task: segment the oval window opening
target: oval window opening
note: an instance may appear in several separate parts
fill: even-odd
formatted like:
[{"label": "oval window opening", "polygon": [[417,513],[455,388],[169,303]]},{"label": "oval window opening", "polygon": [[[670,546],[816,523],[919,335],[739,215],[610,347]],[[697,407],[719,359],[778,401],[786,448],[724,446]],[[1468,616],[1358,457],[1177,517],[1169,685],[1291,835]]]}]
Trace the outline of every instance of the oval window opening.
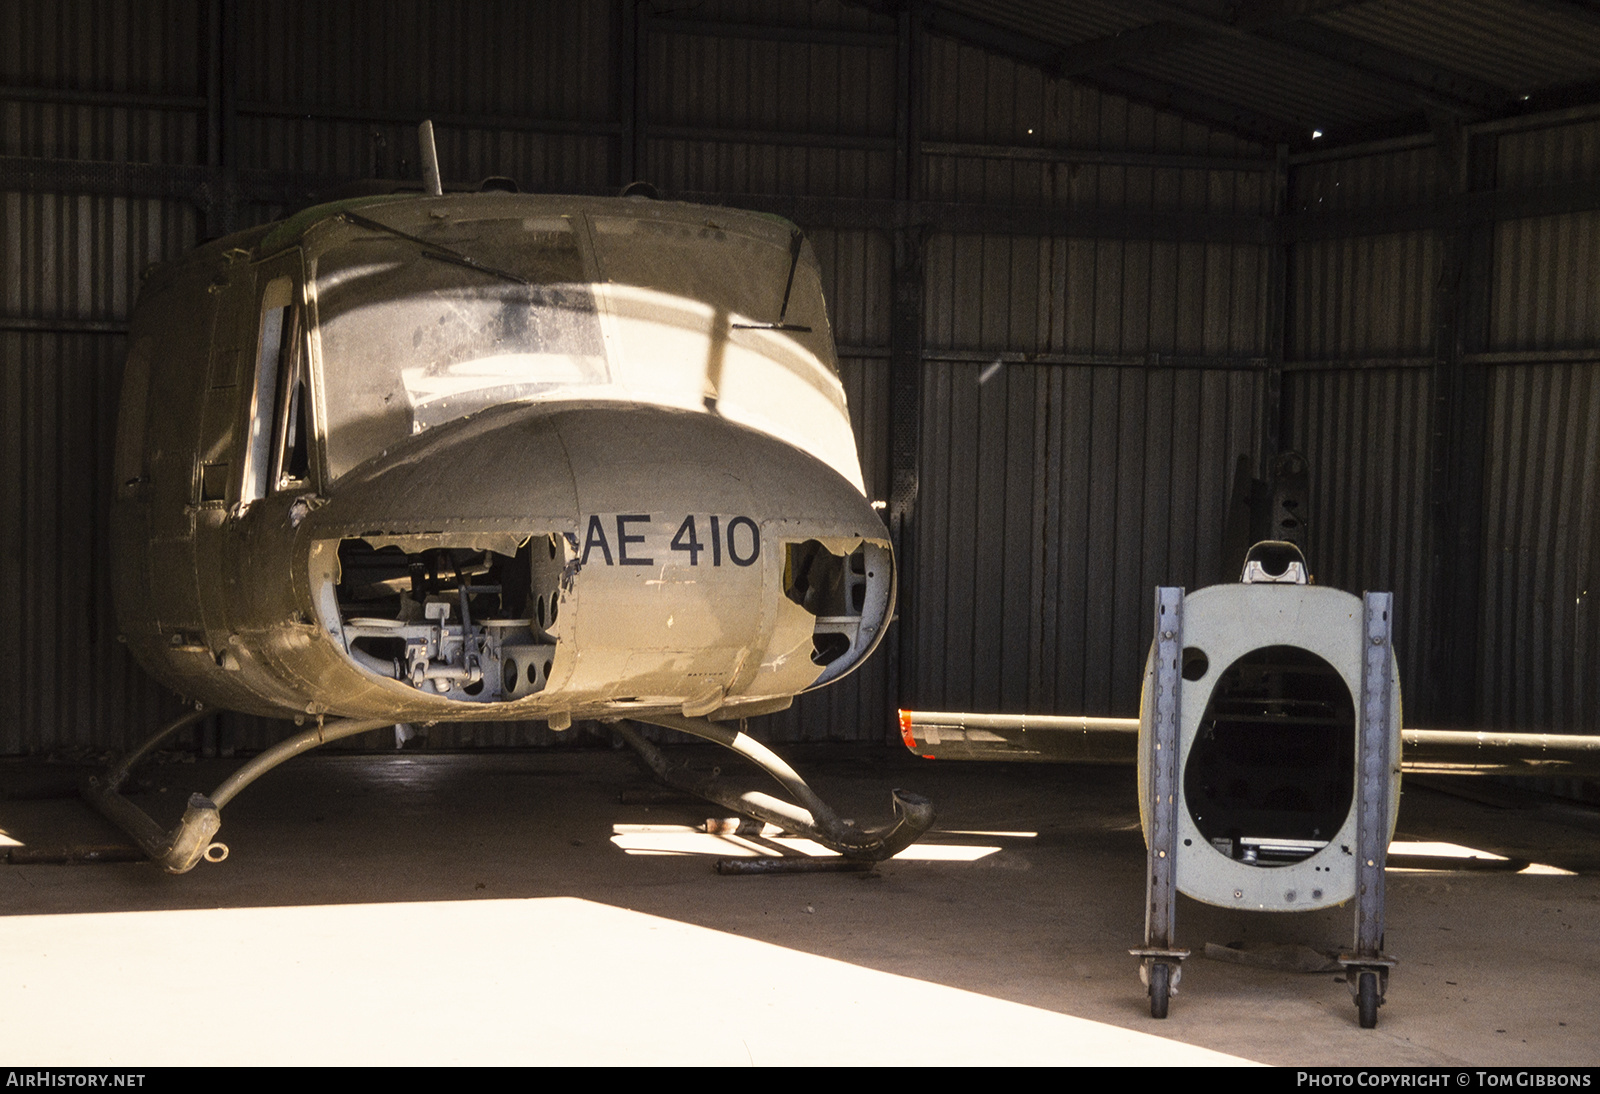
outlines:
[{"label": "oval window opening", "polygon": [[1184,792],[1194,825],[1215,849],[1233,859],[1258,866],[1283,866],[1302,860],[1324,847],[1343,825],[1352,803],[1355,743],[1355,710],[1352,696],[1339,673],[1321,657],[1297,647],[1275,646],[1253,650],[1226,668],[1210,696],[1184,769]]}]

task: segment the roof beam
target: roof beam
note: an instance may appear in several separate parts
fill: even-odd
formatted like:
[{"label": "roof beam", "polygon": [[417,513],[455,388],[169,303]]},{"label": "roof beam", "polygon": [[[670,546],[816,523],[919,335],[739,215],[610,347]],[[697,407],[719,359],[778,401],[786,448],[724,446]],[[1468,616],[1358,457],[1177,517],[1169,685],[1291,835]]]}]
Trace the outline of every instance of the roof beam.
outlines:
[{"label": "roof beam", "polygon": [[1368,79],[1379,80],[1429,106],[1462,114],[1499,113],[1507,107],[1510,97],[1505,90],[1389,48],[1319,24],[1309,23],[1305,17],[1331,10],[1335,5],[1256,2],[1229,20],[1171,0],[1137,0],[1140,5],[1164,21],[1193,30],[1197,36],[1224,36],[1236,39],[1272,41],[1307,56],[1347,68]]},{"label": "roof beam", "polygon": [[1174,4],[1138,3],[1134,6],[1147,8],[1162,16],[1160,20],[1131,27],[1115,34],[1075,44],[1060,51],[1057,74],[1067,77],[1088,74],[1098,69],[1171,52],[1207,38],[1255,32],[1355,3],[1361,0],[1242,0],[1229,18],[1216,13],[1211,15]]},{"label": "roof beam", "polygon": [[[1258,142],[1273,143],[1303,139],[1304,126],[1283,119],[1262,115],[1190,89],[1136,73],[1112,67],[1079,81],[1178,115],[1204,125],[1224,129]],[[1056,76],[1063,50],[1046,42],[933,4],[921,8],[926,29],[1040,68],[1048,75]]]},{"label": "roof beam", "polygon": [[1260,33],[1261,37],[1409,90],[1421,104],[1460,113],[1499,114],[1510,105],[1511,96],[1505,89],[1449,70],[1381,45],[1319,25],[1299,23],[1285,25]]},{"label": "roof beam", "polygon": [[1348,0],[1320,4],[1303,0],[1259,0],[1242,6],[1231,19],[1168,0],[1141,0],[1139,5],[1159,17],[1156,21],[1062,49],[1054,71],[1062,77],[1087,77],[1109,68],[1150,59],[1205,40],[1224,37],[1244,41],[1270,41],[1311,58],[1351,70],[1366,79],[1378,81],[1426,106],[1463,115],[1499,114],[1509,106],[1510,96],[1505,90],[1358,37],[1307,21],[1308,17],[1348,5]]},{"label": "roof beam", "polygon": [[1589,29],[1600,29],[1600,9],[1590,0],[1522,0],[1525,4],[1542,9],[1562,17],[1577,20]]},{"label": "roof beam", "polygon": [[1059,52],[1053,66],[1054,74],[1064,79],[1091,75],[1103,69],[1177,50],[1195,41],[1197,36],[1193,29],[1169,22],[1161,21],[1136,26],[1109,36],[1089,40],[1066,47]]},{"label": "roof beam", "polygon": [[1192,88],[1164,81],[1123,68],[1113,68],[1080,78],[1081,82],[1215,128],[1224,129],[1262,143],[1304,143],[1307,128],[1300,123],[1267,116]]}]

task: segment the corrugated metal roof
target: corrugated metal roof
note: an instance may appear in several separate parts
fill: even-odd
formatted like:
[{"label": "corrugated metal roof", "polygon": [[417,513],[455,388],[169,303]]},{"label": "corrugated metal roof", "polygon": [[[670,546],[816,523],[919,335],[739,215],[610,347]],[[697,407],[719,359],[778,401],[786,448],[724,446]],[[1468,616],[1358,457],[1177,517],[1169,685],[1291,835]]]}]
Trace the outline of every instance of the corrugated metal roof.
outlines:
[{"label": "corrugated metal roof", "polygon": [[1600,68],[1600,16],[1575,4],[1554,5],[1500,0],[1432,0],[1428,2],[1390,3],[1363,3],[1318,16],[1314,23],[1387,45],[1439,66],[1474,75],[1518,95],[1594,79]]},{"label": "corrugated metal roof", "polygon": [[[1130,70],[1169,81],[1175,68],[1183,69],[1183,85],[1296,125],[1308,132],[1316,128],[1327,132],[1355,129],[1370,118],[1403,114],[1415,107],[1391,85],[1345,80],[1345,70],[1335,63],[1274,42],[1264,41],[1246,51],[1230,39],[1206,38],[1182,50],[1127,65]],[[1340,94],[1328,94],[1329,87],[1340,86]]]},{"label": "corrugated metal roof", "polygon": [[1571,103],[1600,101],[1600,10],[1564,0],[1317,0],[1294,4],[1226,4],[1212,0],[1145,0],[1133,5],[1114,0],[935,0],[921,7],[930,31],[1006,51],[1074,81],[1103,87],[1251,137],[1310,147],[1314,128],[1328,141],[1346,143],[1381,135],[1428,131],[1428,115],[1442,113],[1473,122]]}]

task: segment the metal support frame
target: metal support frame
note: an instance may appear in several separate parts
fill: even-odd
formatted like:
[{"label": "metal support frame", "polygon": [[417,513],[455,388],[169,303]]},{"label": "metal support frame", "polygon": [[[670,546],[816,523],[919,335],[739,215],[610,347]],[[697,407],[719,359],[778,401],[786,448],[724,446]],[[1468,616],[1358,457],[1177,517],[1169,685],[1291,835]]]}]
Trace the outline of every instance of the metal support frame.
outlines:
[{"label": "metal support frame", "polygon": [[198,706],[158,730],[102,776],[90,776],[81,787],[81,793],[101,814],[130,836],[168,873],[183,874],[194,868],[202,858],[211,863],[224,861],[228,854],[227,846],[212,839],[221,826],[220,810],[252,782],[294,756],[329,742],[393,724],[389,719],[342,719],[307,727],[248,761],[220,784],[210,795],[191,794],[184,815],[169,832],[119,792],[133,767],[163,741],[210,713]]},{"label": "metal support frame", "polygon": [[617,186],[623,187],[635,181],[645,181],[648,168],[648,114],[646,88],[648,41],[651,21],[635,0],[620,0],[620,39],[618,45],[618,115],[620,120]]},{"label": "metal support frame", "polygon": [[1148,823],[1146,920],[1143,946],[1129,951],[1141,959],[1140,975],[1149,992],[1152,1018],[1165,1019],[1170,995],[1176,993],[1181,974],[1181,964],[1191,951],[1173,947],[1177,882],[1178,735],[1180,720],[1183,588],[1159,587],[1155,599],[1154,710],[1144,783],[1149,797],[1143,802]]},{"label": "metal support frame", "polygon": [[[1428,591],[1427,700],[1432,717],[1451,729],[1474,724],[1483,562],[1485,452],[1489,413],[1489,378],[1494,366],[1471,358],[1489,347],[1495,227],[1465,219],[1438,226],[1443,262],[1434,292],[1434,350],[1428,452],[1431,499],[1432,577]],[[1439,122],[1437,167],[1446,193],[1465,201],[1495,189],[1497,138],[1481,138],[1448,119]]]},{"label": "metal support frame", "polygon": [[[915,515],[917,506],[922,390],[926,226],[914,218],[915,204],[922,190],[920,156],[922,108],[920,89],[923,37],[920,9],[909,5],[896,15],[896,111],[894,197],[885,210],[892,228],[893,257],[888,355],[889,482],[885,485],[886,519],[900,574],[913,573],[916,551]],[[898,631],[888,646],[889,711],[902,707],[918,692],[913,641],[916,630],[916,598],[913,583],[904,580],[898,585]]]},{"label": "metal support frame", "polygon": [[[1276,220],[1269,215],[1100,209],[1065,209],[938,201],[752,194],[718,191],[674,191],[674,199],[777,214],[809,229],[876,230],[898,223],[920,225],[932,232],[1070,236],[1074,238],[1229,243],[1264,246],[1407,231],[1436,230],[1443,225],[1465,224],[1487,234],[1505,220],[1581,213],[1600,209],[1600,190],[1589,184],[1560,184],[1523,191],[1482,191],[1463,196],[1446,195],[1425,206],[1326,213],[1286,212]],[[0,156],[0,189],[29,193],[102,194],[133,198],[160,198],[187,201],[211,215],[223,215],[216,203],[229,200],[244,204],[297,205],[349,183],[348,175],[295,170],[220,168],[196,164],[137,164],[27,156]],[[1335,367],[1431,367],[1436,358],[1371,357],[1338,361]],[[634,147],[644,147],[645,120],[636,122]],[[1287,363],[1286,368],[1328,368],[1326,361]],[[1494,355],[1468,352],[1462,359],[1477,362]],[[1565,351],[1542,350],[1536,359],[1548,360]],[[649,171],[640,155],[633,171]]]},{"label": "metal support frame", "polygon": [[[1288,243],[1279,234],[1269,247],[1268,258],[1266,308],[1266,349],[1268,364],[1262,388],[1261,427],[1256,458],[1258,474],[1264,475],[1276,455],[1293,447],[1287,434],[1287,423],[1293,420],[1282,379],[1287,347],[1287,319],[1289,311],[1291,268]],[[1272,193],[1271,206],[1274,223],[1280,223],[1288,206],[1289,173],[1287,144],[1279,144],[1271,179]]]},{"label": "metal support frame", "polygon": [[718,744],[751,761],[778,782],[799,805],[756,791],[737,793],[718,784],[715,776],[699,776],[669,762],[659,749],[625,721],[613,727],[664,783],[752,818],[779,826],[817,842],[850,859],[872,862],[889,859],[925,834],[936,818],[930,800],[899,788],[891,791],[896,820],[884,829],[860,829],[840,818],[781,757],[742,731],[704,719],[661,714],[639,719]]},{"label": "metal support frame", "polygon": [[209,10],[207,88],[207,164],[215,171],[214,194],[204,207],[205,231],[208,238],[218,238],[234,231],[239,225],[241,190],[239,175],[238,100],[238,21],[236,0],[214,0]]},{"label": "metal support frame", "polygon": [[1386,592],[1367,592],[1364,601],[1361,715],[1357,734],[1357,892],[1353,951],[1339,956],[1358,1007],[1361,1027],[1374,1028],[1377,1009],[1384,1001],[1389,971],[1397,962],[1382,952],[1385,908],[1385,868],[1390,832],[1390,788],[1394,764],[1390,752],[1391,697],[1393,685],[1392,624],[1393,594]]}]

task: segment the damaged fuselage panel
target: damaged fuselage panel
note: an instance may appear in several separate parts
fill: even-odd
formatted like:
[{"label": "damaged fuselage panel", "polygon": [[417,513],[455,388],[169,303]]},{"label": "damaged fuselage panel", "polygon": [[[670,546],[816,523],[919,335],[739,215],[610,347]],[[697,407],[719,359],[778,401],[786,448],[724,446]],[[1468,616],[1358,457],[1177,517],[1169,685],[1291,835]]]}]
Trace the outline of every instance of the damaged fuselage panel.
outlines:
[{"label": "damaged fuselage panel", "polygon": [[[497,536],[381,535],[314,542],[312,572],[321,627],[365,678],[382,680],[394,701],[417,707],[418,718],[465,704],[516,704],[525,718],[556,712],[592,716],[662,709],[730,718],[782,708],[793,694],[840,676],[876,644],[892,602],[892,562],[887,544],[858,538],[784,539],[780,522],[769,522],[765,544],[761,526],[751,517],[694,514],[660,520],[650,514],[609,514],[584,521],[584,533],[501,534]],[[782,586],[782,598],[762,596],[768,582]],[[770,604],[770,611],[747,611],[747,604]]]}]

